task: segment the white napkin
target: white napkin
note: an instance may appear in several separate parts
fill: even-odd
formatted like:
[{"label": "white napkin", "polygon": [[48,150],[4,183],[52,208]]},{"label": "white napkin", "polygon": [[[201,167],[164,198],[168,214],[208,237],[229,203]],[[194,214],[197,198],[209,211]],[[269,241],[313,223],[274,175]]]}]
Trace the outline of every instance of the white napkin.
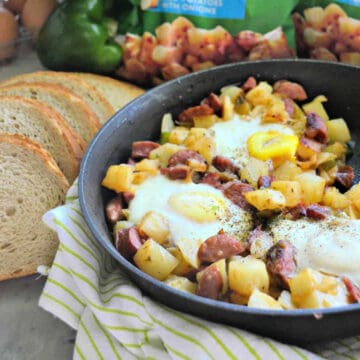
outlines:
[{"label": "white napkin", "polygon": [[141,292],[120,269],[115,262],[92,237],[82,216],[77,195],[77,186],[76,182],[68,192],[65,205],[54,209],[45,214],[43,220],[58,233],[60,244],[46,283],[39,301],[40,306],[77,330],[73,359],[97,359],[146,359],[150,360],[185,359],[206,360],[241,359],[270,360],[295,359],[308,360],[325,358],[332,359],[360,359],[360,337],[348,339],[313,348],[319,355],[301,348],[285,344],[229,326],[208,321],[176,311],[150,299]]}]

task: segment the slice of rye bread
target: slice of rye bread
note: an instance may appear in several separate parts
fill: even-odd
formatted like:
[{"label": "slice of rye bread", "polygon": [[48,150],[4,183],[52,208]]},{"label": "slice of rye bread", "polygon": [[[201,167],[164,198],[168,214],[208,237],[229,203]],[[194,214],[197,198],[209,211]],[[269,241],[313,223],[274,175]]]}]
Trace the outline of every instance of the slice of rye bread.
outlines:
[{"label": "slice of rye bread", "polygon": [[21,74],[0,82],[0,86],[3,86],[20,82],[44,82],[63,86],[74,92],[84,100],[95,113],[98,117],[101,123],[104,123],[114,114],[115,110],[100,92],[95,88],[77,76],[73,75],[72,73],[52,71],[38,71],[29,73]]},{"label": "slice of rye bread", "polygon": [[85,81],[89,84],[97,88],[105,97],[108,100],[115,110],[118,110],[124,106],[137,97],[144,93],[144,89],[141,88],[126,82],[117,80],[106,76],[89,73],[73,73],[76,74]]},{"label": "slice of rye bread", "polygon": [[26,136],[39,143],[45,150],[49,151],[70,183],[78,176],[79,165],[86,145],[60,114],[52,108],[39,101],[16,96],[0,96],[0,132],[15,133]]},{"label": "slice of rye bread", "polygon": [[25,137],[19,135],[0,133],[0,280],[28,275],[36,273],[38,265],[50,265],[57,249],[58,241],[56,233],[43,223],[42,217],[45,212],[63,203],[69,183],[49,153],[38,144]]},{"label": "slice of rye bread", "polygon": [[27,98],[38,100],[50,106],[60,113],[66,120],[69,124],[80,136],[88,144],[101,126],[100,122],[97,116],[81,98],[73,92],[63,86],[47,83],[28,83],[22,82],[24,83],[16,83],[0,87],[0,95],[6,95],[21,96]]}]

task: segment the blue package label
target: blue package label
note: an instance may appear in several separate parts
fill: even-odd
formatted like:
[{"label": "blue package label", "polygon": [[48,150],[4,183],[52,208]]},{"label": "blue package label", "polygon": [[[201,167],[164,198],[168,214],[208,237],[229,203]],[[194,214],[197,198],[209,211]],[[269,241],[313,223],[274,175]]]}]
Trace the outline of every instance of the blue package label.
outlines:
[{"label": "blue package label", "polygon": [[152,0],[149,8],[145,9],[149,11],[167,13],[172,13],[184,15],[202,16],[210,18],[229,19],[244,19],[245,13],[246,0]]},{"label": "blue package label", "polygon": [[360,7],[360,0],[337,0],[337,2],[342,3],[349,5],[358,6]]}]

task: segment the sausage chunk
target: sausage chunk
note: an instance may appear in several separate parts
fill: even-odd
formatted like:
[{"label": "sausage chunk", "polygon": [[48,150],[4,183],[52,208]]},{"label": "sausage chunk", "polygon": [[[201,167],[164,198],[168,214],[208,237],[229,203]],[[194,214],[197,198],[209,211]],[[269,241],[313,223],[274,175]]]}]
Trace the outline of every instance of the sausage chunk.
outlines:
[{"label": "sausage chunk", "polygon": [[185,165],[189,165],[194,161],[199,163],[202,164],[206,165],[206,163],[204,159],[200,154],[195,151],[187,149],[183,149],[178,151],[169,158],[168,162],[168,166],[170,167],[175,166],[181,164]]},{"label": "sausage chunk", "polygon": [[220,272],[216,266],[211,265],[204,269],[203,274],[198,282],[196,290],[196,294],[200,296],[212,299],[218,299],[221,290],[223,285],[223,281]]},{"label": "sausage chunk", "polygon": [[247,248],[237,240],[227,234],[223,233],[224,234],[218,234],[210,237],[205,241],[201,245],[198,252],[198,256],[201,262],[209,262],[211,263],[224,258],[228,258],[234,255],[236,255],[244,251]]},{"label": "sausage chunk", "polygon": [[160,146],[159,144],[151,141],[136,141],[138,142],[133,142],[132,147],[132,152],[131,157],[134,159],[139,159],[148,158],[150,153],[153,149],[155,149]]},{"label": "sausage chunk", "polygon": [[323,144],[325,144],[328,140],[328,131],[324,120],[318,115],[314,112],[308,112],[306,117],[307,121],[305,133],[304,133],[307,138],[313,139]]},{"label": "sausage chunk", "polygon": [[143,242],[142,241],[136,228],[131,226],[130,228],[126,228],[117,230],[115,234],[115,247],[126,259],[130,260],[141,246]]},{"label": "sausage chunk", "polygon": [[191,172],[191,170],[189,166],[185,165],[179,164],[180,165],[172,166],[168,168],[161,169],[161,173],[167,176],[169,179],[174,180],[182,180],[186,179],[190,176]]},{"label": "sausage chunk", "polygon": [[214,187],[215,188],[220,188],[222,184],[221,183],[220,175],[217,173],[206,173],[202,178],[200,182],[200,183],[205,184],[207,184]]},{"label": "sausage chunk", "polygon": [[184,126],[193,126],[194,124],[193,120],[195,116],[210,115],[214,114],[214,109],[209,106],[210,105],[204,104],[203,105],[199,105],[197,106],[191,107],[183,111],[179,114],[178,119],[179,123],[183,125]]},{"label": "sausage chunk", "polygon": [[311,204],[306,207],[306,215],[309,219],[310,218],[317,220],[322,220],[326,219],[329,214],[330,214],[329,209],[323,206],[315,204]]},{"label": "sausage chunk", "polygon": [[343,165],[345,166],[339,166],[337,172],[335,176],[335,181],[345,188],[346,189],[350,188],[355,177],[353,168],[352,167],[348,165]]},{"label": "sausage chunk", "polygon": [[351,280],[346,277],[342,277],[342,280],[345,285],[349,295],[349,301],[352,303],[360,302],[360,290]]},{"label": "sausage chunk", "polygon": [[295,257],[296,251],[295,247],[287,240],[281,240],[278,242],[269,249],[266,255],[266,264],[267,270],[271,276],[271,280],[276,284],[288,288],[288,280],[291,275],[295,272],[297,265]]},{"label": "sausage chunk", "polygon": [[238,168],[229,158],[219,155],[218,155],[214,157],[212,161],[212,165],[218,170],[221,172],[228,171],[237,174],[239,170],[239,166]]},{"label": "sausage chunk", "polygon": [[246,92],[256,87],[257,83],[256,79],[254,77],[250,76],[244,83],[242,86],[242,89]]},{"label": "sausage chunk", "polygon": [[273,86],[274,91],[289,98],[293,100],[297,100],[301,101],[307,99],[307,95],[303,87],[299,84],[298,83],[285,80],[280,80],[276,82],[275,82]]},{"label": "sausage chunk", "polygon": [[109,201],[106,206],[105,210],[106,218],[109,224],[114,225],[115,225],[117,221],[124,219],[124,216],[122,210],[122,199],[120,195],[118,195]]},{"label": "sausage chunk", "polygon": [[201,105],[207,105],[211,107],[213,109],[216,114],[218,114],[221,112],[222,108],[222,103],[219,96],[213,93],[209,93],[211,94],[201,102]]},{"label": "sausage chunk", "polygon": [[227,183],[222,186],[223,192],[225,196],[229,199],[236,205],[240,207],[245,210],[251,210],[253,209],[249,203],[245,200],[244,194],[249,191],[250,191],[254,190],[252,186],[239,180],[235,180]]}]

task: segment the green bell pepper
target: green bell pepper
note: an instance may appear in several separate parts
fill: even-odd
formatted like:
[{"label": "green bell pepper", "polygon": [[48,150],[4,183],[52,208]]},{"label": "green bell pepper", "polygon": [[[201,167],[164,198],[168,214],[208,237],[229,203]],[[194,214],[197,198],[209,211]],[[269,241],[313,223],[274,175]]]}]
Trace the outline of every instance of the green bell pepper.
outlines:
[{"label": "green bell pepper", "polygon": [[110,29],[111,19],[105,16],[105,11],[109,9],[109,0],[67,0],[58,6],[50,16],[40,32],[37,43],[37,51],[39,58],[43,65],[53,70],[82,71],[86,71],[100,73],[109,73],[116,69],[122,58],[122,50],[120,46],[114,42],[111,36]]}]

